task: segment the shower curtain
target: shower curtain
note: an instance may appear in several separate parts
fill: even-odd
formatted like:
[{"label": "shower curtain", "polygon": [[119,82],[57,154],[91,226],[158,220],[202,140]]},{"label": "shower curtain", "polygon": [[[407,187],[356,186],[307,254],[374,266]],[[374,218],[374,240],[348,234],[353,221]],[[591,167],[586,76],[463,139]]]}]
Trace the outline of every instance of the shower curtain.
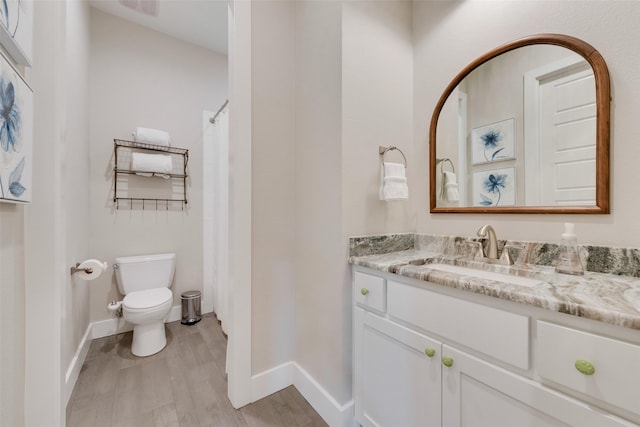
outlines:
[{"label": "shower curtain", "polygon": [[223,331],[228,334],[229,311],[228,250],[228,226],[229,196],[228,191],[229,183],[228,179],[229,173],[229,122],[227,105],[216,117],[214,125],[214,141],[213,150],[214,156],[213,160],[214,164],[214,226],[214,236],[215,282],[213,296],[214,310],[220,322]]}]

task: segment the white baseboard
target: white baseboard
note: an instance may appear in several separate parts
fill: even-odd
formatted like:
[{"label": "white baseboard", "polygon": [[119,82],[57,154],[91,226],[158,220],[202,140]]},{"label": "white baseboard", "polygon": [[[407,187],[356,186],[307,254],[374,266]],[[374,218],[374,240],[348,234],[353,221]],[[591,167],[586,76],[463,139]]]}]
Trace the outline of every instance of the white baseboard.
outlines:
[{"label": "white baseboard", "polygon": [[294,385],[303,396],[321,416],[330,427],[351,427],[355,425],[354,421],[353,404],[352,400],[341,406],[307,371],[294,362],[296,368],[294,378]]},{"label": "white baseboard", "polygon": [[66,408],[78,378],[86,357],[88,353],[91,341],[91,333],[92,325],[89,324],[74,356],[70,363],[65,376],[65,383],[64,404]]},{"label": "white baseboard", "polygon": [[353,400],[341,406],[307,371],[306,371],[295,362],[288,362],[254,376],[252,376],[252,401],[256,401],[293,384],[296,388],[330,427],[351,427],[355,425],[353,411]]},{"label": "white baseboard", "polygon": [[[64,389],[65,407],[68,402],[72,393],[89,350],[90,345],[92,340],[133,330],[133,326],[127,322],[121,317],[113,317],[115,318],[94,322],[89,324],[74,356],[66,372]],[[182,308],[180,304],[172,307],[167,317],[166,322],[171,322],[181,320],[182,312]]]},{"label": "white baseboard", "polygon": [[252,377],[252,403],[285,388],[293,384],[293,381],[296,367],[294,362],[288,362],[256,375]]}]

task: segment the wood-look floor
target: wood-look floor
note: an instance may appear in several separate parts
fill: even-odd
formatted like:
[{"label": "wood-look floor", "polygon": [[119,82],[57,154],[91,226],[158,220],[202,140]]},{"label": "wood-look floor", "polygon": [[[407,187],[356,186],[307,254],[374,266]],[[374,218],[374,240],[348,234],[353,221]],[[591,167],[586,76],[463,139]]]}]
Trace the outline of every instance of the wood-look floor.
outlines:
[{"label": "wood-look floor", "polygon": [[311,427],[327,425],[293,386],[237,410],[232,407],[227,397],[227,385],[225,372],[226,340],[215,317],[209,314],[203,317],[202,321],[192,326],[181,325],[179,321],[166,324],[168,346],[157,354],[142,358],[134,357],[130,351],[132,336],[131,332],[93,340],[67,408],[67,427],[268,427]]}]

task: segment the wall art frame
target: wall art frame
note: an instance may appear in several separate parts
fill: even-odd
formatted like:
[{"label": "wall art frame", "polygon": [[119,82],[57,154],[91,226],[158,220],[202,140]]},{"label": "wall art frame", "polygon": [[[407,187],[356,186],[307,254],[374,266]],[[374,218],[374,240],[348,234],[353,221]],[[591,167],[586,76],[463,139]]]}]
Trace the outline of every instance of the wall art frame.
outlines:
[{"label": "wall art frame", "polygon": [[504,120],[472,129],[471,136],[471,156],[473,165],[496,162],[501,161],[515,159],[515,118],[510,118]]},{"label": "wall art frame", "polygon": [[21,203],[30,203],[32,194],[33,148],[33,92],[31,88],[10,62],[4,55],[0,55],[0,202]]},{"label": "wall art frame", "polygon": [[33,40],[33,15],[32,10],[33,4],[33,0],[0,0],[0,43],[17,64],[27,66],[32,66]]},{"label": "wall art frame", "polygon": [[473,206],[485,207],[514,206],[516,203],[516,196],[515,167],[505,168],[474,172],[472,176],[472,182]]}]

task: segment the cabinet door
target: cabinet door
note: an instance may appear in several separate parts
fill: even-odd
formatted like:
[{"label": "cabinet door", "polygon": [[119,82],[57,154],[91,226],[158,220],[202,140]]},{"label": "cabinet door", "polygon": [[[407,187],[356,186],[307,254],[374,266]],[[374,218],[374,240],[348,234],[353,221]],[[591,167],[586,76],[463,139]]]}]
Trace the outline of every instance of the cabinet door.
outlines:
[{"label": "cabinet door", "polygon": [[512,373],[443,344],[443,356],[450,358],[451,366],[442,368],[443,427],[536,427],[559,426],[594,427],[629,426],[634,425],[611,415],[594,407],[547,388],[535,382]]},{"label": "cabinet door", "polygon": [[355,413],[356,419],[362,426],[397,427],[439,427],[441,423],[441,392],[440,343],[370,312],[355,307],[354,312],[354,357]]}]

